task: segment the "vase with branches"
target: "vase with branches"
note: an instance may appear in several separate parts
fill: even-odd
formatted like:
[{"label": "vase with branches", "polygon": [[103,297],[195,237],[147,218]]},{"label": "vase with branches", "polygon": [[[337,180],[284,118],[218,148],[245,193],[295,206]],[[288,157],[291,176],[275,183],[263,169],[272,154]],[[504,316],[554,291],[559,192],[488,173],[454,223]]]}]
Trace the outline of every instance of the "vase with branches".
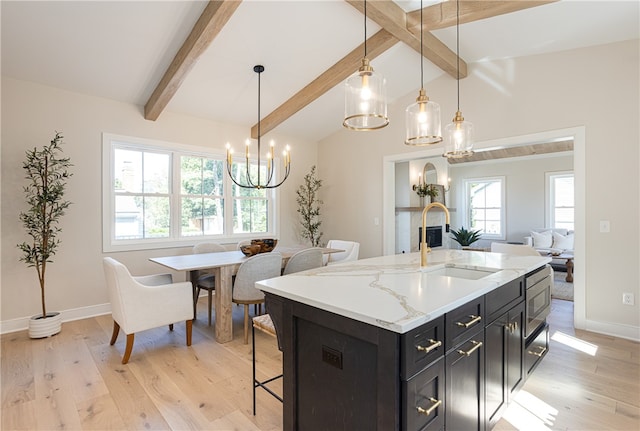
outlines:
[{"label": "vase with branches", "polygon": [[317,247],[321,245],[320,241],[323,234],[320,230],[321,223],[320,216],[320,206],[323,202],[318,197],[318,192],[322,185],[322,181],[317,177],[316,170],[316,165],[311,167],[310,172],[304,176],[304,183],[298,188],[296,201],[298,205],[297,211],[301,217],[301,236],[311,242],[312,246]]},{"label": "vase with branches", "polygon": [[40,288],[42,313],[39,317],[44,319],[48,317],[45,298],[45,288],[47,264],[52,262],[52,258],[56,253],[60,244],[58,235],[61,231],[59,224],[61,218],[72,203],[64,199],[68,177],[72,176],[69,169],[72,165],[69,158],[62,156],[63,135],[57,131],[49,145],[26,151],[26,160],[22,163],[28,183],[23,189],[27,205],[27,209],[19,214],[19,218],[30,240],[17,245],[23,253],[20,260],[26,263],[28,267],[34,267],[37,272]]},{"label": "vase with branches", "polygon": [[422,200],[426,196],[430,196],[430,201],[433,201],[433,198],[438,196],[439,193],[437,187],[433,184],[429,184],[421,183],[419,184],[413,184],[412,188],[418,195]]}]

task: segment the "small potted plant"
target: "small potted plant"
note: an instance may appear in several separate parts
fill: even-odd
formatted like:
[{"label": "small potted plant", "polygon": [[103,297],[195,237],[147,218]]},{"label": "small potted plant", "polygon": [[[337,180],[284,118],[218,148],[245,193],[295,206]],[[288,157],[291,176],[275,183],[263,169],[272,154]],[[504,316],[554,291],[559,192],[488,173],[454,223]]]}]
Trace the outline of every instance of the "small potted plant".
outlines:
[{"label": "small potted plant", "polygon": [[30,240],[17,245],[24,255],[19,259],[37,271],[40,286],[42,313],[32,317],[29,322],[29,337],[34,338],[42,338],[57,334],[61,329],[61,314],[56,312],[47,312],[45,298],[45,285],[47,264],[52,262],[52,258],[55,254],[60,243],[57,237],[61,230],[58,225],[61,218],[72,203],[64,199],[67,179],[73,175],[68,171],[71,166],[70,159],[61,156],[61,147],[63,136],[58,131],[48,146],[44,146],[40,149],[34,148],[26,152],[26,159],[23,163],[23,168],[26,173],[25,178],[30,182],[23,188],[28,208],[18,215]]},{"label": "small potted plant", "polygon": [[298,188],[296,201],[298,205],[297,211],[301,217],[300,223],[302,228],[301,233],[302,238],[308,239],[311,243],[313,247],[317,247],[321,245],[320,240],[323,234],[320,230],[321,221],[320,218],[320,206],[323,202],[318,199],[318,191],[322,185],[322,181],[316,177],[316,167],[314,164],[309,173],[305,175],[303,184]]},{"label": "small potted plant", "polygon": [[481,230],[466,230],[463,226],[459,230],[451,229],[451,238],[463,247],[468,247],[475,242],[481,239]]}]

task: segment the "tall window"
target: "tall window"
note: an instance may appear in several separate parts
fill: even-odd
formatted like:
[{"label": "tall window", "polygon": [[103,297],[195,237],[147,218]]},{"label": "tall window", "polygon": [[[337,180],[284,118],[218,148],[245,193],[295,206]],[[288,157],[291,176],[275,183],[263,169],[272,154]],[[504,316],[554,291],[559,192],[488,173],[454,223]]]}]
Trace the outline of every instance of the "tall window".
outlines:
[{"label": "tall window", "polygon": [[574,214],[575,210],[574,197],[574,176],[573,172],[556,172],[546,174],[548,208],[547,221],[546,225],[555,228],[564,228],[570,230],[574,230]]},{"label": "tall window", "polygon": [[[235,186],[226,174],[225,157],[221,154],[199,151],[179,145],[104,134],[103,139],[103,247],[105,251],[129,250],[191,245],[196,239],[229,240],[233,241],[257,235],[276,235],[274,222],[276,191],[247,189]],[[245,172],[245,164],[234,164],[231,170]],[[254,173],[258,167],[253,165],[249,167]]]},{"label": "tall window", "polygon": [[466,222],[472,229],[481,230],[483,239],[504,239],[505,233],[504,177],[472,179],[465,180],[465,187],[467,199],[466,217]]}]

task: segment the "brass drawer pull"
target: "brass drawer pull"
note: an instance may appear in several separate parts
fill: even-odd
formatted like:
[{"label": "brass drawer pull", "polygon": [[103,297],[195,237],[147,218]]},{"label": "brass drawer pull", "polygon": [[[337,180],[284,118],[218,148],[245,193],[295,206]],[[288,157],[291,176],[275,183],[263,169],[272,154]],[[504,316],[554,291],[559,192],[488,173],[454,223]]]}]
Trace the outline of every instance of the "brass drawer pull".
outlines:
[{"label": "brass drawer pull", "polygon": [[428,342],[429,340],[430,345],[426,347],[425,347],[418,345],[415,346],[418,351],[428,353],[437,348],[441,346],[442,346],[442,341],[437,341],[433,339],[429,339]]},{"label": "brass drawer pull", "polygon": [[419,406],[416,407],[418,413],[423,414],[427,416],[433,413],[433,411],[439,407],[442,403],[443,402],[432,397],[427,398],[433,403],[431,407],[425,409]]},{"label": "brass drawer pull", "polygon": [[535,347],[541,350],[538,352],[536,352],[529,350],[528,353],[535,356],[542,357],[546,351],[547,349],[546,347],[540,346]]},{"label": "brass drawer pull", "polygon": [[458,353],[465,356],[469,356],[476,350],[482,346],[483,344],[482,342],[474,341],[476,340],[471,340],[471,344],[472,342],[474,345],[471,349],[467,351],[461,350],[457,350]]},{"label": "brass drawer pull", "polygon": [[472,315],[467,316],[473,319],[466,323],[458,322],[456,322],[456,325],[461,327],[468,328],[477,323],[480,321],[481,321],[482,317],[480,316]]}]

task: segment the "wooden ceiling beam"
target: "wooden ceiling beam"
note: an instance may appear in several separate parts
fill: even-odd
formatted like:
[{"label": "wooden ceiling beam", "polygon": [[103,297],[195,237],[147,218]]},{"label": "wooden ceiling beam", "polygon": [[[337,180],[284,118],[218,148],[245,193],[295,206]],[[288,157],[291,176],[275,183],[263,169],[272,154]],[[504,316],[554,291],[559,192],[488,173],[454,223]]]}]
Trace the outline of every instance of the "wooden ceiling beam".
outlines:
[{"label": "wooden ceiling beam", "polygon": [[[367,17],[375,22],[384,29],[419,53],[420,47],[419,10],[418,11],[418,28],[414,31],[409,31],[407,25],[407,13],[393,1],[375,1],[367,3]],[[458,78],[458,56],[443,43],[432,34],[427,31],[423,31],[423,53],[424,57],[454,78]],[[364,13],[364,2],[360,0],[344,0],[359,11]],[[459,78],[467,77],[467,64],[460,58],[460,69]]]},{"label": "wooden ceiling beam", "polygon": [[[556,2],[557,0],[508,0],[504,1],[488,0],[462,0],[459,2],[460,10],[460,24],[467,23],[517,11]],[[423,8],[423,22],[425,30],[430,31],[450,27],[456,25],[456,1],[446,1],[434,5],[428,6]],[[420,26],[420,9],[407,13],[406,17],[408,26],[408,30],[414,33],[419,32]]]},{"label": "wooden ceiling beam", "polygon": [[210,0],[187,38],[169,66],[164,75],[144,107],[144,119],[155,121],[166,107],[196,62],[223,28],[240,4],[242,0],[224,0],[218,1]]},{"label": "wooden ceiling beam", "polygon": [[[300,110],[314,101],[358,70],[361,65],[364,51],[364,43],[353,50],[289,99],[260,121],[262,135],[267,133],[289,118]],[[367,57],[371,60],[378,56],[400,41],[386,30],[381,30],[367,40]],[[257,124],[251,128],[251,135],[255,140],[258,135]]]}]

